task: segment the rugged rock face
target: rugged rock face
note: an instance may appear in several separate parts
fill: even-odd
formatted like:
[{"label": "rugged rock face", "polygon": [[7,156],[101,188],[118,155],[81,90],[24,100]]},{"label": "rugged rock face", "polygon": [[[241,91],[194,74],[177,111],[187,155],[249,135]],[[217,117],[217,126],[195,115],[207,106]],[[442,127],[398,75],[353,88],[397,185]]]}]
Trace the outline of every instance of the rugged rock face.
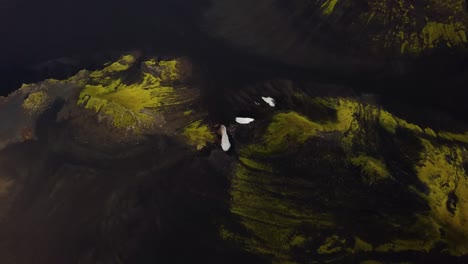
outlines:
[{"label": "rugged rock face", "polygon": [[[320,87],[291,80],[272,80],[250,84],[225,94],[226,98],[215,98],[203,91],[206,78],[189,59],[148,58],[130,53],[96,71],[83,71],[66,80],[51,80],[25,85],[16,92],[1,100],[0,153],[0,259],[5,263],[136,263],[204,261],[210,263],[353,263],[436,262],[465,263],[468,252],[467,207],[468,165],[468,132],[447,131],[407,121],[382,108],[372,96],[357,97],[345,87]],[[220,99],[232,120],[225,123],[233,148],[228,152],[222,151],[212,108],[200,102]],[[234,124],[237,115],[252,117],[256,120],[246,125]],[[266,96],[274,97],[276,103],[274,108],[261,100]]]},{"label": "rugged rock face", "polygon": [[287,63],[328,70],[343,70],[347,72],[364,71],[372,71],[375,66],[383,66],[386,60],[409,61],[433,55],[438,52],[448,55],[454,51],[466,53],[467,39],[466,33],[468,24],[465,0],[440,1],[436,0],[412,1],[376,1],[372,0],[358,1],[336,0],[296,0],[292,1],[264,0],[255,2],[222,0],[224,1],[213,1],[213,5],[205,14],[207,32],[223,39],[237,47],[271,58],[279,59]]}]

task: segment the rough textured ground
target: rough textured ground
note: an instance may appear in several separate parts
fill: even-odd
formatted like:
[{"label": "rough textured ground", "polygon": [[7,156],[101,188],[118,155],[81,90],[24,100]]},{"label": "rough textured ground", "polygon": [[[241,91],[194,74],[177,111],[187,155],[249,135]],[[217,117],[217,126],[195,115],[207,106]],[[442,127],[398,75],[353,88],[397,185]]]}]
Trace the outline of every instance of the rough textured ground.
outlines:
[{"label": "rough textured ground", "polygon": [[[223,98],[215,97],[204,89],[207,77],[187,58],[148,58],[135,54],[128,54],[96,71],[83,71],[66,80],[50,80],[26,85],[0,102],[1,123],[0,128],[0,256],[2,263],[178,263],[186,262],[243,263],[465,263],[468,252],[468,203],[466,199],[468,184],[468,135],[462,124],[451,130],[407,120],[386,110],[370,95],[355,97],[348,87],[333,87],[290,80],[269,80],[251,83],[236,90],[226,90]],[[221,150],[217,124],[220,120],[227,126],[233,147],[227,153]],[[255,122],[247,125],[235,124],[234,117],[239,115],[255,118]],[[276,107],[271,107],[260,99],[263,95],[276,98]]]}]

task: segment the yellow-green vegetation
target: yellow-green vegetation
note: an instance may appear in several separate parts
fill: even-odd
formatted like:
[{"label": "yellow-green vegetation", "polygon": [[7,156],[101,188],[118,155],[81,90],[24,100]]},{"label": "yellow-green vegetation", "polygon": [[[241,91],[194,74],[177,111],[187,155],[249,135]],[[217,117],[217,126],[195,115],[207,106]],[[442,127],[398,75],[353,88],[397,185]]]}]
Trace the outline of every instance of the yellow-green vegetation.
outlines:
[{"label": "yellow-green vegetation", "polygon": [[[305,205],[301,206],[294,202],[294,192],[284,192],[284,183],[282,179],[275,176],[272,172],[272,168],[271,164],[255,161],[249,158],[241,158],[241,162],[236,167],[231,187],[231,212],[238,216],[243,226],[252,233],[252,236],[240,236],[236,238],[245,246],[247,250],[257,254],[270,255],[274,256],[274,261],[278,263],[287,263],[291,261],[290,254],[292,248],[302,247],[308,239],[297,232],[301,225],[308,224],[323,228],[327,228],[334,225],[333,220],[329,215],[317,212]],[[227,237],[225,231],[221,234],[225,239],[232,240],[233,235]]]},{"label": "yellow-green vegetation", "polygon": [[146,108],[156,108],[165,105],[176,104],[173,92],[173,88],[169,87],[152,87],[148,86],[144,83],[135,84],[131,85],[123,84],[120,80],[116,80],[115,82],[107,86],[97,85],[86,85],[79,96],[78,104],[83,105],[87,108],[108,116],[112,118],[112,124],[116,127],[121,128],[132,127],[137,125],[146,124],[150,121],[151,116],[141,111]]},{"label": "yellow-green vegetation", "polygon": [[[288,188],[285,182],[279,177],[275,176],[272,164],[262,161],[262,157],[283,151],[289,146],[300,144],[313,137],[320,136],[324,133],[333,131],[350,135],[341,137],[344,145],[350,144],[349,140],[352,136],[355,116],[360,107],[356,102],[346,99],[319,98],[317,102],[328,107],[336,109],[336,118],[330,121],[320,122],[315,122],[306,117],[295,112],[277,113],[265,132],[262,142],[247,147],[241,150],[241,156],[240,161],[236,169],[231,188],[231,212],[241,217],[241,222],[248,230],[254,234],[253,238],[245,238],[244,242],[248,250],[256,253],[274,256],[274,260],[279,263],[291,262],[290,253],[293,247],[302,246],[308,238],[302,235],[297,235],[297,228],[306,223],[321,229],[334,226],[333,218],[329,215],[317,212],[313,209],[305,206],[300,206],[294,202],[294,197],[299,194],[294,191],[294,184]],[[321,254],[328,254],[340,249],[329,248],[327,244],[316,250]],[[377,173],[383,173],[380,169]],[[345,249],[349,251],[353,249]]]},{"label": "yellow-green vegetation", "polygon": [[158,61],[155,59],[150,59],[142,63],[148,67],[153,67],[158,65]]},{"label": "yellow-green vegetation", "polygon": [[23,89],[27,88],[33,84],[22,83],[21,87],[19,88],[22,89]]},{"label": "yellow-green vegetation", "polygon": [[465,25],[459,22],[447,24],[435,22],[428,22],[422,30],[421,34],[423,38],[424,49],[433,48],[440,42],[446,43],[448,45],[460,46],[466,43],[467,39],[465,31]]},{"label": "yellow-green vegetation", "polygon": [[200,150],[204,148],[208,143],[214,143],[216,138],[212,131],[211,131],[207,125],[203,125],[201,124],[201,120],[194,122],[184,129],[183,135],[184,135],[187,140],[188,144],[194,147],[198,150]]},{"label": "yellow-green vegetation", "polygon": [[301,235],[298,235],[294,236],[291,240],[290,245],[294,247],[303,247],[306,241],[306,237],[305,237]]},{"label": "yellow-green vegetation", "polygon": [[440,138],[446,140],[453,141],[457,141],[463,143],[468,143],[468,133],[455,133],[446,131],[442,131],[436,132],[430,128],[422,128],[416,124],[410,123],[400,118],[399,118],[384,110],[375,108],[374,111],[378,116],[381,127],[392,134],[396,133],[397,128],[407,129],[413,132],[417,135],[421,137],[430,138]]},{"label": "yellow-green vegetation", "polygon": [[[191,100],[181,97],[171,86],[164,86],[160,83],[167,78],[150,71],[142,73],[141,81],[129,84],[122,82],[119,76],[114,76],[113,73],[125,71],[130,68],[136,59],[132,56],[128,55],[123,57],[118,61],[113,63],[100,71],[96,71],[90,74],[99,83],[86,85],[79,95],[78,104],[98,112],[101,116],[109,118],[113,127],[125,129],[130,128],[137,132],[143,128],[151,126],[154,121],[151,110],[156,111],[162,107],[176,105]],[[176,62],[158,62],[166,65],[171,65],[171,67],[166,67],[160,72],[175,78],[178,76],[170,72],[175,71]]]},{"label": "yellow-green vegetation", "polygon": [[369,243],[363,240],[358,237],[355,237],[355,246],[354,244],[353,252],[369,252],[373,251],[373,246]]},{"label": "yellow-green vegetation", "polygon": [[[416,125],[399,118],[384,110],[375,108],[374,110],[378,116],[380,124],[384,129],[393,134],[396,133],[397,128],[404,128],[412,131],[416,133],[421,133],[425,132],[422,128]],[[432,134],[433,130],[432,131],[428,130],[429,134]]]},{"label": "yellow-green vegetation", "polygon": [[337,4],[338,0],[326,0],[321,6],[321,7],[323,14],[328,15],[332,13],[335,8],[336,4]]},{"label": "yellow-green vegetation", "polygon": [[427,252],[431,250],[440,239],[440,234],[439,225],[433,220],[431,216],[424,215],[417,215],[414,222],[410,227],[405,227],[407,235],[403,238],[396,239],[390,242],[379,245],[375,248],[375,252],[390,252],[413,251],[418,251]]},{"label": "yellow-green vegetation", "polygon": [[[348,136],[350,136],[352,132],[350,129],[355,121],[355,114],[359,108],[359,104],[351,100],[343,99],[336,99],[328,98],[327,103],[336,109],[337,113],[337,119],[332,121],[328,121],[321,123],[315,122],[300,114],[295,112],[279,113],[275,115],[265,134],[263,145],[256,145],[251,147],[248,151],[254,151],[265,154],[278,152],[283,150],[292,144],[303,143],[308,139],[312,137],[317,136],[324,132],[336,131],[344,133],[344,132],[348,132]],[[348,144],[349,137],[344,137],[343,140],[343,144]]]},{"label": "yellow-green vegetation", "polygon": [[[464,0],[428,0],[422,1],[400,0],[374,0],[354,1],[322,0],[315,3],[325,17],[324,20],[329,20],[335,18],[331,23],[338,23],[345,13],[348,15],[349,23],[353,25],[353,29],[343,26],[341,32],[336,30],[337,34],[344,33],[349,37],[358,40],[357,45],[367,44],[367,49],[378,56],[390,54],[412,56],[418,56],[439,47],[454,49],[465,49],[468,42],[466,34],[468,25],[468,16]],[[361,30],[365,29],[365,36]]]},{"label": "yellow-green vegetation", "polygon": [[[446,232],[446,237],[444,239],[449,246],[450,253],[456,255],[462,255],[468,253],[468,230],[463,223],[468,222],[468,200],[463,198],[468,194],[468,188],[467,173],[464,169],[463,164],[467,162],[467,149],[462,145],[446,145],[434,143],[435,139],[441,139],[460,143],[464,144],[468,143],[468,133],[458,134],[444,131],[436,132],[430,128],[422,128],[392,115],[384,110],[379,110],[379,119],[380,125],[390,133],[395,133],[397,128],[408,129],[418,136],[424,147],[424,151],[421,155],[422,162],[416,165],[417,175],[422,182],[427,185],[430,190],[427,194],[420,193],[428,202],[431,207],[431,215],[420,221],[425,223],[427,234],[431,234],[431,239],[427,238],[424,244],[421,240],[416,241],[412,240],[398,240],[391,243],[382,245],[378,247],[377,251],[430,250],[438,239],[438,226],[442,227]],[[447,204],[453,203],[452,213],[447,207]]]},{"label": "yellow-green vegetation", "polygon": [[332,235],[334,236],[327,237],[324,244],[317,249],[317,253],[322,255],[325,254],[331,254],[338,253],[344,250],[344,246],[347,240],[336,235]]},{"label": "yellow-green vegetation", "polygon": [[89,76],[95,78],[100,78],[107,75],[114,73],[116,73],[128,70],[134,63],[137,59],[132,55],[124,55],[117,61],[113,63],[101,70],[92,72]]},{"label": "yellow-green vegetation", "polygon": [[317,123],[311,121],[305,117],[295,112],[289,112],[287,113],[280,113],[274,116],[273,121],[268,128],[265,138],[265,143],[268,151],[280,151],[286,147],[291,139],[295,143],[303,143],[312,136],[315,136],[318,132],[323,130],[323,126]]},{"label": "yellow-green vegetation", "polygon": [[390,175],[387,169],[385,164],[380,160],[364,155],[360,155],[357,157],[351,158],[350,160],[353,165],[358,167],[361,169],[361,173],[364,177],[365,182],[372,185],[376,183],[389,177]]},{"label": "yellow-green vegetation", "polygon": [[30,113],[33,114],[41,111],[44,110],[47,105],[47,103],[48,97],[46,93],[42,91],[38,92],[36,92],[29,94],[22,104],[22,107]]},{"label": "yellow-green vegetation", "polygon": [[219,232],[220,236],[223,240],[227,240],[234,241],[238,240],[238,235],[226,228],[227,227],[222,226],[219,228]]},{"label": "yellow-green vegetation", "polygon": [[466,147],[442,145],[437,145],[427,140],[422,139],[424,149],[421,163],[416,166],[417,174],[420,180],[427,185],[430,190],[427,194],[422,194],[427,200],[431,208],[432,216],[437,223],[443,228],[446,234],[445,240],[448,244],[450,253],[458,256],[468,254],[468,214],[468,176],[464,168],[463,164],[468,162],[468,152]]},{"label": "yellow-green vegetation", "polygon": [[[468,178],[463,166],[468,163],[468,152],[464,144],[466,135],[447,132],[437,132],[430,128],[424,128],[401,119],[374,105],[362,104],[352,99],[314,98],[311,102],[336,110],[336,116],[322,121],[313,120],[296,112],[281,112],[274,115],[263,136],[258,143],[249,145],[241,149],[240,158],[234,173],[230,192],[231,196],[231,212],[238,216],[243,227],[248,230],[247,234],[232,232],[228,237],[224,231],[224,239],[233,240],[234,234],[237,242],[245,246],[247,250],[256,254],[272,256],[275,263],[295,262],[291,255],[293,250],[306,249],[308,242],[317,239],[313,234],[301,232],[300,227],[306,224],[320,230],[327,230],[339,224],[332,214],[319,212],[306,204],[297,202],[303,190],[296,190],[297,185],[304,184],[280,175],[275,164],[268,158],[280,154],[314,138],[332,138],[340,142],[346,159],[350,164],[359,168],[366,184],[373,185],[384,180],[392,180],[389,166],[382,157],[377,158],[375,153],[366,153],[373,138],[366,133],[381,133],[380,127],[388,132],[388,136],[396,136],[399,130],[409,130],[424,146],[420,163],[415,164],[415,170],[420,181],[430,188],[426,193],[418,191],[412,186],[407,187],[409,191],[413,191],[426,200],[431,208],[431,212],[416,212],[406,224],[401,227],[401,233],[380,244],[372,244],[359,238],[360,234],[354,234],[354,245],[349,237],[345,238],[335,234],[323,239],[323,245],[308,249],[324,257],[328,256],[375,252],[386,253],[409,251],[427,252],[433,249],[438,242],[446,242],[450,253],[456,255],[468,254],[468,225],[464,225],[468,219]],[[369,132],[367,128],[375,129]]]},{"label": "yellow-green vegetation", "polygon": [[160,77],[160,81],[165,82],[170,82],[178,80],[181,76],[180,77],[179,62],[176,60],[160,61],[154,60],[156,59],[152,59],[150,60],[144,62],[144,63],[148,68],[153,69],[157,72],[159,77]]},{"label": "yellow-green vegetation", "polygon": [[358,19],[363,26],[372,27],[368,32],[371,41],[379,50],[382,48],[393,50],[402,54],[418,54],[424,51],[433,49],[440,45],[443,45],[450,48],[461,47],[465,47],[467,43],[466,31],[467,29],[468,17],[465,11],[465,5],[464,0],[454,0],[448,1],[438,0],[434,0],[419,2],[404,0],[368,0],[368,9],[360,14]]},{"label": "yellow-green vegetation", "polygon": [[178,71],[177,64],[178,62],[175,60],[171,60],[169,61],[161,61],[159,62],[159,66],[161,73],[162,74],[160,74],[163,81],[172,81],[176,80],[180,78]]},{"label": "yellow-green vegetation", "polygon": [[443,131],[442,131],[438,133],[438,136],[441,138],[452,141],[456,141],[468,144],[468,133],[459,134]]},{"label": "yellow-green vegetation", "polygon": [[431,137],[435,138],[437,137],[437,133],[432,129],[430,128],[426,128],[423,130],[425,131],[423,132]]},{"label": "yellow-green vegetation", "polygon": [[440,43],[450,48],[455,47],[463,47],[467,44],[466,27],[462,22],[450,23],[428,22],[419,33],[413,32],[409,35],[401,32],[400,36],[401,41],[401,53],[418,53],[425,50],[436,48]]},{"label": "yellow-green vegetation", "polygon": [[264,163],[258,162],[250,158],[244,157],[240,157],[239,160],[242,164],[250,169],[259,170],[261,171],[272,172],[272,167]]},{"label": "yellow-green vegetation", "polygon": [[361,239],[357,237],[354,238],[354,247],[349,247],[347,244],[347,239],[341,237],[337,235],[333,235],[326,238],[323,244],[317,249],[317,253],[321,255],[327,255],[344,252],[343,253],[351,254],[367,252],[372,252],[374,249],[372,245]]}]

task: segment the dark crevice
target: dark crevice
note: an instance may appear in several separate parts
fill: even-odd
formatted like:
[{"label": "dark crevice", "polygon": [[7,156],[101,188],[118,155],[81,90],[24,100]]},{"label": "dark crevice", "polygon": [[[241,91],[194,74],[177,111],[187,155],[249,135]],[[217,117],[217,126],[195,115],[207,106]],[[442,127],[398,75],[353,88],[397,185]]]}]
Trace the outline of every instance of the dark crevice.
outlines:
[{"label": "dark crevice", "polygon": [[449,212],[454,216],[457,208],[457,204],[459,200],[459,199],[455,192],[453,191],[451,191],[448,195],[446,203],[446,207]]}]

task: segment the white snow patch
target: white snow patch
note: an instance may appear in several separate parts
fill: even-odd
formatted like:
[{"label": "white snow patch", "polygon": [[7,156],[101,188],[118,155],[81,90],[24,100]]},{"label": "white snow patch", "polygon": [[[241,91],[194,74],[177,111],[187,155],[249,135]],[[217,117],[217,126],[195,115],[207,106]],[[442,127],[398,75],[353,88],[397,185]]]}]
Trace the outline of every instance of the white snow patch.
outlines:
[{"label": "white snow patch", "polygon": [[249,124],[255,120],[253,118],[245,117],[236,117],[236,122],[240,124]]},{"label": "white snow patch", "polygon": [[223,151],[227,151],[231,148],[231,144],[229,140],[229,138],[227,134],[227,130],[225,126],[224,125],[220,125],[222,126],[220,127],[222,136],[221,142],[221,146],[223,150]]},{"label": "white snow patch", "polygon": [[259,105],[258,106],[261,104],[256,101],[254,101],[255,105]]},{"label": "white snow patch", "polygon": [[275,107],[276,104],[275,99],[274,99],[271,97],[262,97],[263,101],[264,101],[272,107]]}]

